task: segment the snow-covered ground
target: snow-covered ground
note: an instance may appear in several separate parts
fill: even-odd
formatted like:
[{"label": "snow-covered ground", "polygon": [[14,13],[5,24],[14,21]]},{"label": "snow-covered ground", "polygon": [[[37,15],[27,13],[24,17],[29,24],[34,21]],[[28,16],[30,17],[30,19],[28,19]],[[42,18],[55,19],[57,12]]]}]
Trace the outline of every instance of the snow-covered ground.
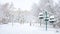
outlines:
[{"label": "snow-covered ground", "polygon": [[[16,23],[15,22],[12,27],[12,24],[13,23],[8,23],[10,24],[6,24],[0,25],[0,34],[60,34],[60,31],[58,32],[56,32],[56,29],[52,28],[48,28],[47,32],[45,29],[45,25],[44,27],[36,25],[34,25],[30,26],[29,23],[22,24]],[[60,30],[60,29],[57,29],[59,30]]]}]

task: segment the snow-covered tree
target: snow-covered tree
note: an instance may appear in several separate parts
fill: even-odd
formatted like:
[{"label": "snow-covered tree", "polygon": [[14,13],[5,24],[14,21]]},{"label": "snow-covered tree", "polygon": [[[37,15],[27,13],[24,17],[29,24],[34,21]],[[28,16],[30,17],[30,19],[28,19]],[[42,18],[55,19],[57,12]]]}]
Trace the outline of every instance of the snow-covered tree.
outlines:
[{"label": "snow-covered tree", "polygon": [[0,9],[0,16],[2,19],[1,18],[1,23],[8,23],[9,22],[11,17],[9,16],[11,16],[10,11],[12,10],[9,10],[13,7],[11,6],[12,4],[11,5],[8,3],[4,3],[6,4],[1,4]]},{"label": "snow-covered tree", "polygon": [[39,3],[40,4],[34,4],[32,8],[32,12],[34,16],[38,17],[40,12],[43,12],[44,13],[46,9],[49,15],[50,16],[54,15],[56,20],[55,25],[57,25],[57,23],[60,23],[59,18],[60,20],[60,15],[59,17],[60,13],[60,9],[59,11],[60,7],[60,2],[57,0],[59,2],[57,3],[53,0],[40,0]]}]

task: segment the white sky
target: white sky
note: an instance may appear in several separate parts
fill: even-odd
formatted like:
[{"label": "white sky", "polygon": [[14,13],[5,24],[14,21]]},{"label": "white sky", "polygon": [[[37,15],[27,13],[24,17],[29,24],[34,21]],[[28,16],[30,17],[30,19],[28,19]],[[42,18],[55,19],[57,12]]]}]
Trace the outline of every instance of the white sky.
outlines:
[{"label": "white sky", "polygon": [[38,3],[39,0],[0,0],[0,3],[4,3],[9,2],[9,3],[13,2],[14,6],[17,8],[21,8],[23,10],[30,10],[33,3]]},{"label": "white sky", "polygon": [[[13,2],[14,6],[17,8],[19,8],[23,10],[31,10],[32,7],[31,7],[34,3],[38,3],[40,1],[38,0],[0,0],[0,3],[5,3],[9,2],[9,3]],[[57,2],[57,0],[53,0],[56,2]]]}]

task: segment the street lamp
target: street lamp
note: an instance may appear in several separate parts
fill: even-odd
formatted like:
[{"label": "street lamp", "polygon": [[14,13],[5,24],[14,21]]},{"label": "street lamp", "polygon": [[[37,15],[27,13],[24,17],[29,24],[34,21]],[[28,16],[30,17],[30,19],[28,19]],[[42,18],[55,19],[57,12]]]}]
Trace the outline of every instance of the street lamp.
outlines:
[{"label": "street lamp", "polygon": [[49,21],[49,17],[46,15],[48,14],[46,10],[45,13],[46,16],[45,17],[46,27],[46,31],[47,29],[47,22]]},{"label": "street lamp", "polygon": [[56,21],[54,18],[54,16],[50,16],[49,22],[52,24]]},{"label": "street lamp", "polygon": [[[53,24],[56,20],[55,20],[54,15],[49,17],[49,16],[46,10],[46,11],[44,9],[45,13],[43,14],[43,13],[39,13],[39,19],[44,19],[45,22],[46,22],[46,30],[47,30],[47,23],[48,21]],[[40,25],[41,25],[41,20],[40,20]],[[45,19],[44,18],[45,18]]]},{"label": "street lamp", "polygon": [[[43,16],[43,13],[39,13],[39,19],[41,19],[45,18]],[[41,20],[40,21],[40,27],[41,25]]]},{"label": "street lamp", "polygon": [[[44,21],[46,22],[46,30],[47,30],[47,21],[49,21],[49,18],[47,14],[48,14],[47,11],[45,11],[45,17],[43,13],[39,13],[39,19],[44,19]],[[40,20],[40,26],[41,26],[41,20]],[[45,19],[44,19],[45,18]]]},{"label": "street lamp", "polygon": [[[49,21],[49,17],[48,17],[48,14],[47,11],[45,11],[45,14],[42,13],[39,13],[39,19],[44,19],[45,22],[46,22],[46,30],[47,30],[47,22]],[[41,20],[40,20],[40,25],[41,25]],[[46,15],[44,16],[44,15]],[[45,18],[45,19],[44,19]]]}]

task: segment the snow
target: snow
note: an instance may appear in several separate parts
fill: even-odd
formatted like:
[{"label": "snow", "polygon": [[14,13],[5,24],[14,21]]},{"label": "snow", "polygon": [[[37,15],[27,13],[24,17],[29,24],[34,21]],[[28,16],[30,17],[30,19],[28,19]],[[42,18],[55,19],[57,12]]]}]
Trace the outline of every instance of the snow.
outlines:
[{"label": "snow", "polygon": [[[40,26],[39,27],[39,23],[38,25],[36,24],[30,26],[29,23],[21,24],[17,23],[13,23],[13,25],[12,27],[12,23],[8,23],[10,24],[6,24],[0,25],[0,34],[60,34],[60,31],[58,32],[56,32],[56,29],[52,28],[48,28],[47,32],[45,29],[45,25],[44,27]],[[59,30],[60,30],[60,29],[57,29]]]}]

